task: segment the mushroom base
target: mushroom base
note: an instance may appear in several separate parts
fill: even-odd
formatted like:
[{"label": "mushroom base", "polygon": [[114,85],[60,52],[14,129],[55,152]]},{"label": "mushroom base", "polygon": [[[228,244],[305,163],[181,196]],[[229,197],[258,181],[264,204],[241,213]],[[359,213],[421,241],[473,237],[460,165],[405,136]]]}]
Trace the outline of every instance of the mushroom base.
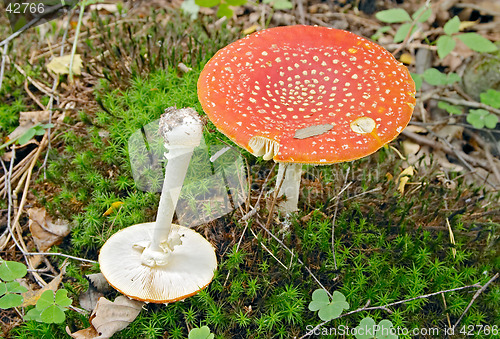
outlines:
[{"label": "mushroom base", "polygon": [[176,247],[169,258],[169,262],[166,266],[154,267],[149,267],[141,263],[141,252],[133,248],[134,244],[141,241],[151,241],[156,222],[133,225],[114,234],[102,247],[99,256],[99,262],[101,271],[110,285],[123,294],[133,299],[155,303],[168,303],[184,299],[197,293],[211,282],[217,265],[217,261],[214,248],[208,241],[195,231],[186,227],[172,224],[172,231],[177,231],[182,239],[182,244]]}]

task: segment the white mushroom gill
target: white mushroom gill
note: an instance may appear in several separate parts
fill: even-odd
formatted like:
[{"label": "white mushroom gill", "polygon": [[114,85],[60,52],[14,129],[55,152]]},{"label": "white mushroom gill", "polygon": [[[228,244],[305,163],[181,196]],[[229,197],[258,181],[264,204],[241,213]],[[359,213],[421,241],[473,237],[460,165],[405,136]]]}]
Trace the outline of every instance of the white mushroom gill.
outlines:
[{"label": "white mushroom gill", "polygon": [[141,258],[142,264],[150,267],[163,266],[168,264],[170,254],[174,251],[176,246],[181,244],[181,238],[176,232],[172,232],[171,224],[174,212],[193,152],[194,148],[200,144],[202,133],[202,124],[196,111],[190,108],[186,108],[177,110],[171,107],[166,110],[160,121],[160,133],[164,138],[166,147],[169,152],[164,155],[168,161],[165,170],[165,177],[159,204],[153,236],[150,242],[141,242],[134,245],[135,250],[142,251]]}]

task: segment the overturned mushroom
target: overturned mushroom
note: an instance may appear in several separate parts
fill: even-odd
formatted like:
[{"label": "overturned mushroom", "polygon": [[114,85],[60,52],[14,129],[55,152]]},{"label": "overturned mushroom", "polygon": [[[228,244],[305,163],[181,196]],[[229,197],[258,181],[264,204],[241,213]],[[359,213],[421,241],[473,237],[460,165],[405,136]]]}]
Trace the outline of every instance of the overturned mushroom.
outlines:
[{"label": "overturned mushroom", "polygon": [[199,145],[202,135],[202,125],[197,113],[189,108],[182,109],[168,108],[160,121],[160,134],[164,137],[165,145],[169,152],[165,155],[168,160],[165,170],[165,177],[158,210],[156,222],[133,225],[114,234],[102,247],[99,257],[101,271],[110,284],[117,290],[133,299],[156,303],[167,303],[183,299],[195,294],[208,285],[213,277],[217,262],[213,246],[199,234],[189,228],[172,224],[173,215],[194,148]]},{"label": "overturned mushroom", "polygon": [[415,103],[415,86],[407,69],[387,51],[375,43],[349,32],[330,28],[307,26],[289,26],[272,28],[258,32],[237,41],[220,50],[205,66],[198,81],[198,96],[205,112],[218,129],[237,144],[258,156],[279,162],[277,186],[287,169],[279,195],[285,194],[287,200],[280,207],[281,211],[287,213],[297,210],[302,163],[322,165],[353,160],[369,155],[396,137],[409,122]]}]

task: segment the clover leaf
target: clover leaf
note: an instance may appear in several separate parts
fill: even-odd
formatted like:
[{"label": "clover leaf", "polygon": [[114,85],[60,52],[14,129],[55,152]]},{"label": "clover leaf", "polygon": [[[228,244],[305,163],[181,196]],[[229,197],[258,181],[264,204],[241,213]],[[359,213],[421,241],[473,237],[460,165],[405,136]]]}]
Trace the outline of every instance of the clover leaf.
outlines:
[{"label": "clover leaf", "polygon": [[0,266],[0,279],[4,281],[12,281],[16,279],[21,278],[25,276],[27,272],[27,268],[24,264],[13,261],[1,261]]},{"label": "clover leaf", "polygon": [[375,321],[371,317],[367,317],[362,319],[359,325],[355,329],[355,337],[358,339],[397,339],[398,335],[394,334],[394,327],[391,321],[385,319],[381,321],[376,325]]},{"label": "clover leaf", "polygon": [[61,289],[55,293],[51,290],[47,290],[42,293],[36,304],[35,308],[28,311],[24,318],[26,320],[33,320],[46,323],[62,323],[65,319],[65,312],[72,302],[72,299],[67,297],[67,290]]},{"label": "clover leaf", "polygon": [[491,129],[495,128],[498,122],[498,118],[496,115],[492,114],[488,111],[483,109],[477,109],[473,110],[471,109],[466,119],[468,123],[479,129],[486,127]]},{"label": "clover leaf", "polygon": [[194,328],[189,332],[188,339],[212,339],[214,338],[214,334],[212,334],[208,326],[203,326],[199,328]]},{"label": "clover leaf", "polygon": [[480,94],[480,99],[482,103],[490,106],[494,108],[500,108],[500,91],[489,89],[489,90],[485,92]]},{"label": "clover leaf", "polygon": [[345,296],[341,292],[335,291],[332,296],[331,300],[326,291],[322,289],[318,289],[313,292],[312,296],[312,300],[309,305],[309,310],[314,311],[319,311],[318,314],[321,320],[326,321],[334,319],[340,316],[344,309],[349,309],[349,305],[346,301]]}]

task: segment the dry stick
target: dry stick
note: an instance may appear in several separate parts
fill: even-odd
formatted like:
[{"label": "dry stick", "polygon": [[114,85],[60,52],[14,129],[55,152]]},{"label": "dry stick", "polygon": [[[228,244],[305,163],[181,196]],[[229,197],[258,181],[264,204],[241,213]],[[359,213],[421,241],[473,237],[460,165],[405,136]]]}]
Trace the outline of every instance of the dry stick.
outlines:
[{"label": "dry stick", "polygon": [[[246,231],[248,227],[248,222],[247,222],[243,231],[238,242],[236,249],[236,251],[238,251],[240,247],[243,237],[244,236]],[[231,271],[232,270],[228,270],[228,272],[225,281],[223,285],[225,287],[230,275]]]},{"label": "dry stick", "polygon": [[[60,94],[51,92],[50,88],[49,88],[44,84],[38,81],[27,75],[25,71],[18,65],[14,62],[11,62],[14,66],[22,75],[26,77],[26,79],[30,81],[32,85],[36,87],[39,90],[47,95],[56,94],[59,96],[59,95]],[[7,58],[10,62],[10,59],[7,55]]]},{"label": "dry stick", "polygon": [[[259,220],[255,220],[257,224],[273,238],[285,249],[291,254],[292,258],[296,255],[278,238],[271,232],[268,230],[266,226],[262,224]],[[305,265],[303,261],[298,257],[297,256],[297,261],[306,269],[311,276],[318,284],[322,289],[326,291],[329,296],[332,297],[330,293],[319,280],[312,272],[307,265]]]},{"label": "dry stick", "polygon": [[[252,234],[257,241],[259,241],[259,243],[274,259],[282,266],[287,270],[288,270],[288,267],[281,262],[264,244],[260,241],[258,240],[257,236],[254,231],[253,231],[251,227],[249,228]],[[247,225],[248,227],[248,223],[247,221]]]},{"label": "dry stick", "polygon": [[269,213],[265,227],[268,228],[272,219],[273,214],[275,205],[277,200],[279,191],[280,191],[285,178],[287,169],[288,169],[288,165],[287,164],[284,170],[283,175],[280,182],[278,186],[275,190],[274,195],[269,212]]},{"label": "dry stick", "polygon": [[[370,302],[369,300],[365,306],[352,311],[341,315],[334,319],[337,319],[356,313],[363,311],[380,310],[384,310],[392,313],[388,307],[393,306],[420,299],[428,298],[432,296],[461,290],[475,287],[477,288],[481,288],[481,285],[477,284],[470,285],[461,287],[432,293],[424,295],[391,303],[381,306],[368,307]],[[322,322],[319,324],[310,331],[306,333],[306,334],[299,338],[300,339],[307,337],[313,334],[318,329],[333,319]]]},{"label": "dry stick", "polygon": [[2,51],[2,59],[0,67],[0,89],[1,91],[3,80],[5,68],[5,65],[7,50],[8,45],[6,43]]},{"label": "dry stick", "polygon": [[262,197],[264,192],[264,188],[267,186],[272,173],[276,165],[276,163],[274,163],[269,172],[261,188],[261,190],[257,200],[254,207],[246,214],[239,220],[245,221],[252,217],[253,216],[257,213],[260,207],[260,201]]},{"label": "dry stick", "polygon": [[297,8],[297,9],[299,13],[299,21],[301,25],[305,25],[305,15],[303,3],[303,0],[296,0]]},{"label": "dry stick", "polygon": [[334,213],[334,215],[332,221],[332,230],[331,234],[332,242],[331,244],[332,248],[332,253],[333,257],[334,265],[335,270],[337,270],[337,266],[335,250],[335,232],[334,234],[335,228],[335,223],[338,210],[339,202],[339,200],[337,200],[336,207]]},{"label": "dry stick", "polygon": [[454,330],[460,322],[463,317],[467,312],[470,308],[474,302],[482,292],[484,292],[489,285],[500,276],[500,273],[496,273],[490,280],[475,293],[472,299],[462,314],[453,326],[453,332]]},{"label": "dry stick", "polygon": [[[31,159],[34,154],[36,153],[37,149],[34,149],[15,166],[14,165],[13,174],[11,181],[13,182],[19,178],[19,176],[25,172],[25,170],[29,165]],[[3,181],[3,186],[4,186],[0,191],[0,196],[5,196],[7,194],[6,185],[5,186],[7,176],[5,173],[4,176],[0,177],[0,183],[1,185]]]},{"label": "dry stick", "polygon": [[458,99],[441,96],[437,95],[434,95],[430,98],[437,100],[445,101],[455,105],[459,105],[464,106],[475,108],[481,108],[487,110],[496,114],[496,115],[500,115],[500,109],[497,109],[485,104],[478,102],[461,99]]},{"label": "dry stick", "polygon": [[[16,238],[15,238],[11,228],[10,217],[10,210],[8,213],[8,227],[11,233],[13,240],[18,248],[26,259],[28,264],[29,269],[34,270],[29,263],[29,260],[27,260],[26,256],[45,255],[49,255],[60,256],[66,258],[73,259],[85,262],[94,263],[97,262],[91,260],[77,257],[60,253],[44,252],[28,252],[27,249],[23,249],[20,243],[18,243]],[[23,208],[26,200],[27,190],[29,188],[30,177],[27,181],[24,190],[23,195],[14,224],[18,224],[18,223],[22,208]],[[37,154],[34,158],[30,167],[29,171],[27,171],[29,177],[31,176],[32,170],[35,164],[40,153],[41,148],[43,148],[42,144],[45,139],[47,134],[45,134],[44,138],[40,144]],[[7,183],[9,196],[9,211],[12,206],[11,199],[11,192],[10,181],[11,180],[7,179]],[[6,169],[2,159],[0,159],[5,171]],[[21,242],[24,246],[26,248],[26,247],[21,237]],[[11,168],[14,161],[12,159],[11,164]],[[15,145],[12,150],[15,151]],[[11,173],[10,169],[8,173]]]},{"label": "dry stick", "polygon": [[401,134],[422,145],[430,146],[431,147],[442,151],[448,154],[453,155],[457,155],[457,152],[465,160],[470,164],[481,167],[489,171],[489,163],[480,159],[474,158],[465,153],[431,139],[423,135],[417,134],[406,129],[401,132]]},{"label": "dry stick", "polygon": [[[0,159],[3,168],[6,173],[9,173],[9,176],[7,180],[8,196],[8,207],[7,224],[7,228],[9,231],[11,237],[18,248],[23,254],[25,260],[29,269],[33,269],[30,264],[30,262],[26,255],[24,255],[25,252],[17,240],[14,234],[12,227],[11,220],[12,205],[12,200],[11,183],[10,178],[12,174],[14,160],[15,158],[15,144],[12,148],[13,155],[9,167],[8,172],[2,159]],[[38,282],[40,281],[45,283],[41,286],[47,285],[44,280],[34,271],[32,274]]]},{"label": "dry stick", "polygon": [[46,108],[38,99],[29,89],[28,82],[29,81],[25,80],[24,85],[25,90],[32,100],[44,111],[46,111]]},{"label": "dry stick", "polygon": [[[52,122],[53,114],[52,110],[53,106],[54,96],[53,94],[56,90],[58,86],[59,82],[59,77],[55,77],[52,88],[52,94],[50,95],[49,102],[47,108],[49,111],[49,127]],[[48,142],[47,149],[42,166],[40,167],[44,169],[44,179],[46,179],[46,166],[51,149],[52,129],[50,126],[48,129]],[[61,42],[60,57],[64,56],[64,47],[68,31],[69,31],[70,23],[71,18],[74,11],[74,7],[68,17],[68,19]]]}]

